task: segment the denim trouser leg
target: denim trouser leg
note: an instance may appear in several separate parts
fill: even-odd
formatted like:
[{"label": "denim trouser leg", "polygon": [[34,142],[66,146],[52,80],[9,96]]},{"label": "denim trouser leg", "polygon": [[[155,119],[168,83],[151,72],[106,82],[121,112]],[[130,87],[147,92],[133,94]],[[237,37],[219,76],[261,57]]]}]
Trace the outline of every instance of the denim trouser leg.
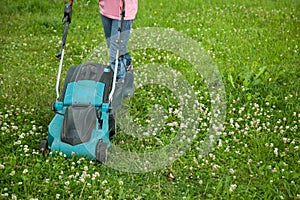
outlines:
[{"label": "denim trouser leg", "polygon": [[[114,70],[114,66],[116,59],[117,48],[118,50],[119,48],[118,39],[118,31],[120,24],[120,20],[111,19],[101,15],[101,18],[103,26],[106,39],[106,42],[109,49],[110,58],[109,63],[110,63],[113,70]],[[119,56],[123,55],[126,59],[127,61],[131,61],[131,59],[126,47],[127,47],[127,44],[130,37],[130,32],[133,21],[134,20],[124,20],[122,25],[121,36],[121,47]],[[123,80],[125,76],[126,72],[125,66],[126,67],[128,63],[125,64],[126,66],[120,64],[120,61],[119,63],[117,75],[117,81],[119,80]]]}]

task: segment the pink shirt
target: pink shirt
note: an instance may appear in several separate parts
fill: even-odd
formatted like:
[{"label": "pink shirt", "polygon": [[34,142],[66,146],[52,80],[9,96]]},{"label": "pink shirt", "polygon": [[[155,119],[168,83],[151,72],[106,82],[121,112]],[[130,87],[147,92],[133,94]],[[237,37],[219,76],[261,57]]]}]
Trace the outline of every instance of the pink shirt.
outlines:
[{"label": "pink shirt", "polygon": [[[120,14],[121,14],[122,6],[123,5],[122,0],[99,0],[99,3],[100,13],[106,17],[113,19],[121,19]],[[137,12],[138,6],[138,0],[125,0],[125,20],[133,20],[135,17]]]}]

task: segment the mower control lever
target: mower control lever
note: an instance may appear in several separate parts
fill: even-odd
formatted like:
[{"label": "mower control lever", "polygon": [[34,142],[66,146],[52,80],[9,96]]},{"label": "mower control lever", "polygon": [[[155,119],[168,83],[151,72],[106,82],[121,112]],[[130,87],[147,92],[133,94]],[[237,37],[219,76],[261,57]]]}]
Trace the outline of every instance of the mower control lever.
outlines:
[{"label": "mower control lever", "polygon": [[70,5],[65,5],[64,10],[64,14],[63,21],[64,23],[68,22],[66,23],[71,23],[72,11],[72,5],[68,4]]}]

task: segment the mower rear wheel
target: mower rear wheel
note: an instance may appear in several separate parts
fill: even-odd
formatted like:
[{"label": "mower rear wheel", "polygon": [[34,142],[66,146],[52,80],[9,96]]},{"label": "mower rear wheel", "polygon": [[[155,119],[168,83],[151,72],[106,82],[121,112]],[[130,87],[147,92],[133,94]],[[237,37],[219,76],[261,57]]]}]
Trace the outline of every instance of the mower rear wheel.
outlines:
[{"label": "mower rear wheel", "polygon": [[100,163],[104,163],[107,162],[107,155],[108,147],[107,143],[106,143],[101,140],[99,140],[98,144],[97,142],[96,151],[96,160],[100,162]]},{"label": "mower rear wheel", "polygon": [[42,140],[40,144],[39,149],[41,153],[47,153],[49,151],[48,146],[48,140]]}]

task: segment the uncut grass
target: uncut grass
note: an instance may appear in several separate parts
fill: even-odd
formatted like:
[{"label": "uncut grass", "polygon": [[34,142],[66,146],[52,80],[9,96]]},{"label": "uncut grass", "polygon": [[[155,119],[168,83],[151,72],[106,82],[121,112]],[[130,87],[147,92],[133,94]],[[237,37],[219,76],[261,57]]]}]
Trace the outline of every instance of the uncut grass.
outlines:
[{"label": "uncut grass", "polygon": [[[50,106],[55,97],[54,90],[58,60],[54,57],[62,32],[61,18],[63,5],[61,1],[32,1],[26,2],[21,1],[15,2],[2,1],[0,25],[2,60],[0,71],[1,96],[0,101],[1,150],[0,166],[1,174],[1,198],[62,198],[78,198],[163,199],[214,199],[243,198],[276,199],[299,198],[300,191],[299,184],[299,93],[299,4],[295,1],[248,1],[244,2],[228,1],[224,4],[220,1],[199,2],[195,1],[170,1],[152,2],[140,1],[140,10],[133,27],[157,26],[162,27],[172,27],[201,42],[220,69],[227,93],[227,108],[226,129],[222,134],[214,151],[206,156],[200,156],[201,138],[194,140],[190,150],[170,166],[152,173],[134,174],[116,171],[82,158],[66,158],[62,155],[53,157],[40,155],[37,150],[40,139],[45,138],[47,134],[47,126],[53,115],[50,110]],[[98,13],[97,2],[76,2],[66,51],[65,70],[69,66],[78,64],[98,44],[103,41],[102,29]],[[137,66],[145,61],[137,53],[134,57]],[[201,84],[195,84],[196,88],[202,89]],[[188,82],[196,82],[193,77]],[[205,122],[200,127],[205,130]],[[184,69],[178,68],[184,75]],[[208,99],[203,92],[204,99]]]}]

